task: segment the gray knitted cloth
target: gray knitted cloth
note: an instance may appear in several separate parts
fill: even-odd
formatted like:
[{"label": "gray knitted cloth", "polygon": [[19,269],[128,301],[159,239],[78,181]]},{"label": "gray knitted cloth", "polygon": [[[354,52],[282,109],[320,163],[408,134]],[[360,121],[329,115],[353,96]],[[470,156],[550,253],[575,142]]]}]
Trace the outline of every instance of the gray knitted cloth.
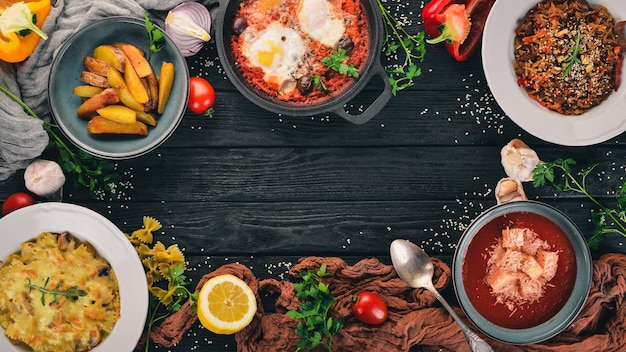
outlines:
[{"label": "gray knitted cloth", "polygon": [[[44,23],[43,30],[50,38],[46,41],[41,41],[33,54],[24,62],[17,64],[10,64],[0,61],[0,84],[19,97],[42,118],[49,121],[50,116],[47,99],[48,76],[55,52],[68,38],[80,29],[98,19],[120,15],[143,18],[144,11],[148,10],[152,17],[154,10],[161,15],[184,0],[52,0],[53,6],[49,16]],[[48,142],[48,136],[42,127],[42,122],[26,114],[20,106],[0,91],[0,180],[5,180],[18,170],[25,168],[31,160],[41,155]],[[153,20],[159,24],[159,16],[155,16]]]}]

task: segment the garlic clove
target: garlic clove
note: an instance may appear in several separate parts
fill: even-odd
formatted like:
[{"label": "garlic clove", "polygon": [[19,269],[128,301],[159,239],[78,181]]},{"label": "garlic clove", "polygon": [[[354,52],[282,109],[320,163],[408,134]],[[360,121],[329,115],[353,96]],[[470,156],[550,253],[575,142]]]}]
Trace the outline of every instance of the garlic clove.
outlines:
[{"label": "garlic clove", "polygon": [[528,200],[523,189],[522,183],[518,180],[510,178],[503,178],[496,184],[495,195],[498,204],[508,203],[510,202]]},{"label": "garlic clove", "polygon": [[50,160],[36,159],[27,167],[24,173],[24,179],[26,188],[33,193],[42,197],[48,197],[53,195],[61,190],[65,182],[66,178],[59,164]]},{"label": "garlic clove", "polygon": [[528,147],[524,142],[519,139],[513,139],[501,149],[501,162],[504,168],[506,175],[510,178],[524,182],[531,181],[532,179],[534,169],[540,160],[535,151]]}]

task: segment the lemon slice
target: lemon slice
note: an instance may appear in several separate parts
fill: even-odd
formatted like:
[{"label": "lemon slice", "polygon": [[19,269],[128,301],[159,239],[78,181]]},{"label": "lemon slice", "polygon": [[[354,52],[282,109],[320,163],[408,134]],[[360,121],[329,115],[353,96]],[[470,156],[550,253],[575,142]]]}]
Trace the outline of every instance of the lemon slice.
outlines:
[{"label": "lemon slice", "polygon": [[212,332],[219,334],[233,334],[243,329],[252,321],[257,309],[256,298],[250,287],[242,280],[235,276],[230,274],[225,274],[216,276],[210,279],[205,283],[200,291],[197,303],[197,311],[198,317],[203,326]]}]

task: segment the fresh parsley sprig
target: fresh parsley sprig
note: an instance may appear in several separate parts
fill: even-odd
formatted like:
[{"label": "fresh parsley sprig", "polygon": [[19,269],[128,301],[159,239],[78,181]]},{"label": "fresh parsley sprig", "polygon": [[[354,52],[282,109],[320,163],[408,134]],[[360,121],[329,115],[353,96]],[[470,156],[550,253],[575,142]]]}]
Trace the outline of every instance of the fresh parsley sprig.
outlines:
[{"label": "fresh parsley sprig", "polygon": [[313,271],[301,272],[302,282],[293,284],[296,292],[296,297],[302,302],[299,306],[299,310],[290,310],[286,314],[292,318],[300,319],[296,328],[296,332],[300,339],[296,346],[298,351],[307,350],[311,350],[321,344],[326,348],[328,352],[332,351],[332,338],[344,325],[344,319],[340,318],[334,319],[329,315],[329,311],[334,302],[334,296],[330,293],[328,285],[321,281],[322,277],[331,276],[326,271],[326,264],[322,264],[317,272]]},{"label": "fresh parsley sprig", "polygon": [[155,26],[153,22],[149,17],[148,13],[144,12],[145,25],[148,38],[150,42],[150,50],[148,56],[148,60],[150,60],[152,54],[160,51],[164,47],[165,43],[165,39],[163,33]]},{"label": "fresh parsley sprig", "polygon": [[404,61],[396,65],[386,65],[385,70],[389,75],[389,81],[392,87],[392,93],[394,96],[400,91],[414,85],[414,79],[422,74],[421,70],[416,63],[417,61],[422,62],[425,56],[426,51],[425,38],[425,33],[422,31],[413,35],[409,34],[390,12],[384,7],[381,0],[377,0],[378,5],[385,25],[384,40],[383,45],[385,54],[388,58],[396,54],[401,50],[404,57]]},{"label": "fresh parsley sprig", "polygon": [[569,56],[565,61],[562,72],[562,78],[565,78],[570,75],[571,71],[575,63],[581,63],[580,55],[581,51],[580,44],[581,36],[580,31],[578,31],[575,40],[575,44],[568,50]]},{"label": "fresh parsley sprig", "polygon": [[312,81],[313,86],[320,90],[322,92],[329,92],[329,90],[323,82],[321,76],[319,75],[314,75]]},{"label": "fresh parsley sprig", "polygon": [[[340,47],[339,49],[330,53],[330,55],[322,59],[322,64],[329,69],[339,73],[339,74],[354,78],[359,78],[359,72],[357,68],[352,64],[348,64],[349,57],[346,50]],[[313,87],[317,88],[322,92],[327,92],[331,91],[324,85],[321,75],[315,75],[312,79],[312,83]]]},{"label": "fresh parsley sprig", "polygon": [[[558,191],[573,191],[584,195],[590,200],[600,209],[592,214],[592,219],[597,227],[595,234],[586,241],[591,248],[597,249],[600,241],[607,234],[616,234],[626,237],[626,179],[620,186],[616,193],[617,204],[614,209],[605,206],[592,196],[587,189],[586,181],[589,175],[599,164],[598,162],[582,168],[575,174],[572,170],[572,166],[577,164],[575,160],[570,158],[566,159],[560,159],[550,162],[541,161],[536,167],[533,172],[533,186],[538,187],[548,184]],[[556,172],[560,173],[558,176]]]},{"label": "fresh parsley sprig", "polygon": [[84,186],[93,197],[112,195],[116,192],[117,187],[116,182],[120,177],[115,171],[115,165],[111,162],[91,155],[81,150],[77,152],[72,151],[55,130],[59,127],[42,119],[27,105],[19,98],[5,87],[0,84],[0,90],[17,103],[32,117],[42,121],[44,130],[47,132],[50,138],[47,148],[52,149],[57,152],[58,163],[66,174],[74,177],[73,182],[75,186]]},{"label": "fresh parsley sprig", "polygon": [[33,284],[28,277],[26,287],[30,288],[29,289],[29,293],[34,289],[35,289],[41,292],[41,304],[45,306],[45,297],[47,294],[52,295],[52,299],[51,303],[58,304],[59,296],[65,297],[69,299],[74,301],[79,298],[87,295],[86,291],[78,288],[78,286],[73,286],[67,289],[61,289],[63,281],[58,282],[54,289],[47,289],[49,281],[49,277],[45,279],[44,284],[40,286]]},{"label": "fresh parsley sprig", "polygon": [[357,68],[352,64],[346,64],[349,58],[345,49],[339,48],[338,50],[332,51],[330,55],[322,59],[322,64],[323,64],[330,69],[335,71],[343,75],[355,78],[359,78],[359,72]]},{"label": "fresh parsley sprig", "polygon": [[[145,352],[149,351],[150,334],[152,329],[155,324],[180,310],[184,302],[189,301],[191,309],[196,311],[196,303],[198,298],[199,292],[190,292],[186,287],[188,283],[185,273],[185,268],[184,264],[180,263],[168,269],[168,274],[166,278],[168,282],[168,288],[163,297],[157,297],[151,292],[149,296],[149,312],[146,324],[147,331],[147,335],[145,347]],[[168,304],[164,303],[166,296],[173,298]],[[159,315],[159,311],[161,307],[165,307],[165,313]]]}]

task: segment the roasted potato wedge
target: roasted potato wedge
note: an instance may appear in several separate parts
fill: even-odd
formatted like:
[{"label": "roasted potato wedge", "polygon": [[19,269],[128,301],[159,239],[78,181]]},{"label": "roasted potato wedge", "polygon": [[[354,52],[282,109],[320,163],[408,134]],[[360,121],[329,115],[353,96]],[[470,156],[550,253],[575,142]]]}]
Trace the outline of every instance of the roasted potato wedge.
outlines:
[{"label": "roasted potato wedge", "polygon": [[109,105],[97,110],[97,114],[105,118],[118,123],[131,124],[136,121],[137,112],[123,105],[116,105]]},{"label": "roasted potato wedge", "polygon": [[97,110],[106,107],[106,106],[119,103],[119,95],[117,90],[113,88],[108,88],[93,96],[85,101],[78,107],[77,111],[77,115],[82,119],[86,119],[90,118],[95,115]]},{"label": "roasted potato wedge", "polygon": [[83,61],[83,64],[88,71],[96,74],[102,76],[106,77],[110,68],[112,68],[112,66],[105,62],[99,59],[94,58],[89,56],[86,56]]},{"label": "roasted potato wedge", "polygon": [[159,81],[159,87],[158,94],[159,92],[157,111],[160,115],[164,111],[173,85],[174,77],[174,64],[167,62],[163,62],[162,64]]},{"label": "roasted potato wedge", "polygon": [[148,105],[149,105],[146,111],[149,111],[157,109],[159,97],[159,83],[155,73],[153,72],[144,79],[147,85],[150,98]]},{"label": "roasted potato wedge", "polygon": [[131,64],[140,78],[144,78],[154,73],[152,66],[144,56],[143,51],[131,44],[123,43],[119,44],[127,59]]},{"label": "roasted potato wedge", "polygon": [[141,111],[137,111],[136,114],[136,119],[150,126],[155,127],[157,126],[157,118],[151,113]]},{"label": "roasted potato wedge", "polygon": [[114,122],[101,116],[95,116],[87,123],[87,132],[94,134],[109,134],[128,135],[147,136],[148,132],[147,126],[144,123],[137,121],[131,124],[126,124]]},{"label": "roasted potato wedge", "polygon": [[79,85],[81,86],[76,86],[73,90],[73,94],[80,97],[85,98],[89,98],[103,91],[104,89],[100,87],[97,87],[89,85]]},{"label": "roasted potato wedge", "polygon": [[122,73],[125,69],[126,56],[122,50],[114,46],[110,45],[102,45],[95,48],[93,53],[93,57],[97,59],[101,60],[105,62]]},{"label": "roasted potato wedge", "polygon": [[88,71],[82,71],[80,77],[81,81],[89,85],[102,88],[108,88],[109,86],[106,76],[102,76]]},{"label": "roasted potato wedge", "polygon": [[145,107],[144,104],[141,104],[136,101],[128,89],[124,80],[120,72],[113,68],[111,68],[108,73],[107,78],[110,86],[117,89],[120,97],[120,101],[126,106],[134,110],[139,111],[143,111]]},{"label": "roasted potato wedge", "polygon": [[124,80],[128,89],[133,97],[137,102],[141,104],[145,104],[149,102],[149,93],[141,79],[137,74],[132,66],[128,60],[125,64],[124,76]]}]

